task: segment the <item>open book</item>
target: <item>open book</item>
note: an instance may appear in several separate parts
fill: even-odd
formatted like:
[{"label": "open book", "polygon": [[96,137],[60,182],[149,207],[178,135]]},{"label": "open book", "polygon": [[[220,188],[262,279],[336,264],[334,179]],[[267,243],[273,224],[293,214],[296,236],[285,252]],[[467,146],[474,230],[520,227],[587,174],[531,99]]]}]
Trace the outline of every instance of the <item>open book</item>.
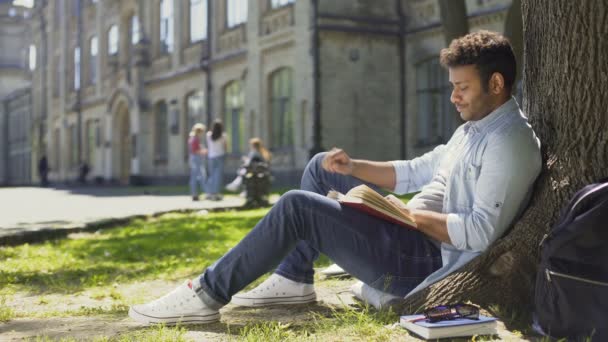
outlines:
[{"label": "open book", "polygon": [[497,325],[496,318],[480,315],[478,320],[464,319],[449,320],[432,323],[425,321],[418,321],[423,315],[400,316],[400,325],[405,328],[425,339],[436,339],[450,337],[459,337],[479,335],[492,335],[497,334]]},{"label": "open book", "polygon": [[[344,195],[334,190],[329,191],[327,197],[334,199],[343,204],[360,210],[382,219],[404,226],[415,228],[417,227],[414,218],[405,210],[381,195],[366,185],[363,184],[353,188]],[[399,201],[396,197],[393,196],[394,200]]]}]

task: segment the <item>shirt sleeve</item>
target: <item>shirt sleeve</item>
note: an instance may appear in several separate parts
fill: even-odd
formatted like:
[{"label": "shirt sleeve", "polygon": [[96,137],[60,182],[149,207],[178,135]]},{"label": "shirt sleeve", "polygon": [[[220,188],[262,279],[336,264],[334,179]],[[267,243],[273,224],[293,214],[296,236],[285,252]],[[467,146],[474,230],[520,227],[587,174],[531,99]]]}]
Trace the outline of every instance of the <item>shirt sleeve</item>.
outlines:
[{"label": "shirt sleeve", "polygon": [[483,156],[478,179],[475,187],[473,205],[471,209],[460,213],[448,213],[447,218],[448,233],[453,246],[458,249],[480,252],[484,250],[505,232],[520,212],[525,208],[535,180],[540,172],[542,163],[539,140],[527,130],[526,134],[521,134],[502,136],[493,141],[489,141]]},{"label": "shirt sleeve", "polygon": [[390,161],[395,169],[396,179],[395,189],[393,191],[398,194],[403,194],[418,191],[425,185],[430,182],[447,148],[446,145],[439,145],[429,152],[421,156],[411,160],[403,161],[404,160]]}]

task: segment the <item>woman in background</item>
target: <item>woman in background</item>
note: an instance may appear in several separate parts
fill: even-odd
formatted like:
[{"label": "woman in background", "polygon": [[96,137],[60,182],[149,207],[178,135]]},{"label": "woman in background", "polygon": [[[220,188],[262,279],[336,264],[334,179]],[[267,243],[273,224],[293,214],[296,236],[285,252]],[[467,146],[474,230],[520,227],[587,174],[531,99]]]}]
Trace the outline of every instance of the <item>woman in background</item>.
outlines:
[{"label": "woman in background", "polygon": [[193,126],[189,136],[188,142],[190,173],[190,189],[193,201],[199,201],[199,194],[197,185],[200,185],[200,191],[204,192],[204,187],[206,179],[206,173],[204,163],[204,157],[207,153],[207,150],[202,147],[201,140],[204,136],[206,128],[202,123],[197,123]]},{"label": "woman in background", "polygon": [[221,200],[222,198],[220,191],[223,182],[224,162],[226,151],[226,136],[223,131],[223,126],[220,120],[215,120],[213,124],[210,132],[207,132],[207,139],[209,171],[209,177],[206,188],[207,194],[206,198],[213,200]]},{"label": "woman in background", "polygon": [[249,140],[249,151],[248,155],[243,157],[243,164],[237,172],[237,177],[230,183],[225,187],[229,191],[235,192],[239,190],[242,184],[243,180],[243,176],[246,172],[246,168],[252,163],[260,162],[264,162],[269,163],[273,155],[265,148],[261,139],[256,137]]}]

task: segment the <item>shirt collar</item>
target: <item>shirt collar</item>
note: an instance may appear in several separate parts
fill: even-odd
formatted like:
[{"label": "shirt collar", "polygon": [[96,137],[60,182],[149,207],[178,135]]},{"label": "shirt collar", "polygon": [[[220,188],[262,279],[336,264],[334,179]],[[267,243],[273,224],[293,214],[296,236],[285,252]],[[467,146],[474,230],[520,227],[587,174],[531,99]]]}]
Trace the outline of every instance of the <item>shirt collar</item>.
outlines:
[{"label": "shirt collar", "polygon": [[471,133],[485,133],[489,131],[494,125],[504,120],[503,118],[507,118],[505,114],[516,112],[518,111],[518,104],[512,96],[511,99],[506,102],[497,108],[489,114],[480,120],[474,121],[468,121],[464,126],[464,130],[466,134]]}]

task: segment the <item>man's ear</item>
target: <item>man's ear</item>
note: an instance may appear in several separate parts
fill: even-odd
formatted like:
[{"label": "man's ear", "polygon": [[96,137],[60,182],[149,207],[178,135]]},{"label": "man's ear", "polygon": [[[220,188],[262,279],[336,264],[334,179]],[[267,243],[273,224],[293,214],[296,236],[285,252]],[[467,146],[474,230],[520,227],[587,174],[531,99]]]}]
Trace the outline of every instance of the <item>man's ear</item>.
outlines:
[{"label": "man's ear", "polygon": [[494,72],[491,77],[490,80],[489,89],[493,94],[497,95],[501,93],[504,90],[505,86],[504,78],[502,74],[498,72]]}]

